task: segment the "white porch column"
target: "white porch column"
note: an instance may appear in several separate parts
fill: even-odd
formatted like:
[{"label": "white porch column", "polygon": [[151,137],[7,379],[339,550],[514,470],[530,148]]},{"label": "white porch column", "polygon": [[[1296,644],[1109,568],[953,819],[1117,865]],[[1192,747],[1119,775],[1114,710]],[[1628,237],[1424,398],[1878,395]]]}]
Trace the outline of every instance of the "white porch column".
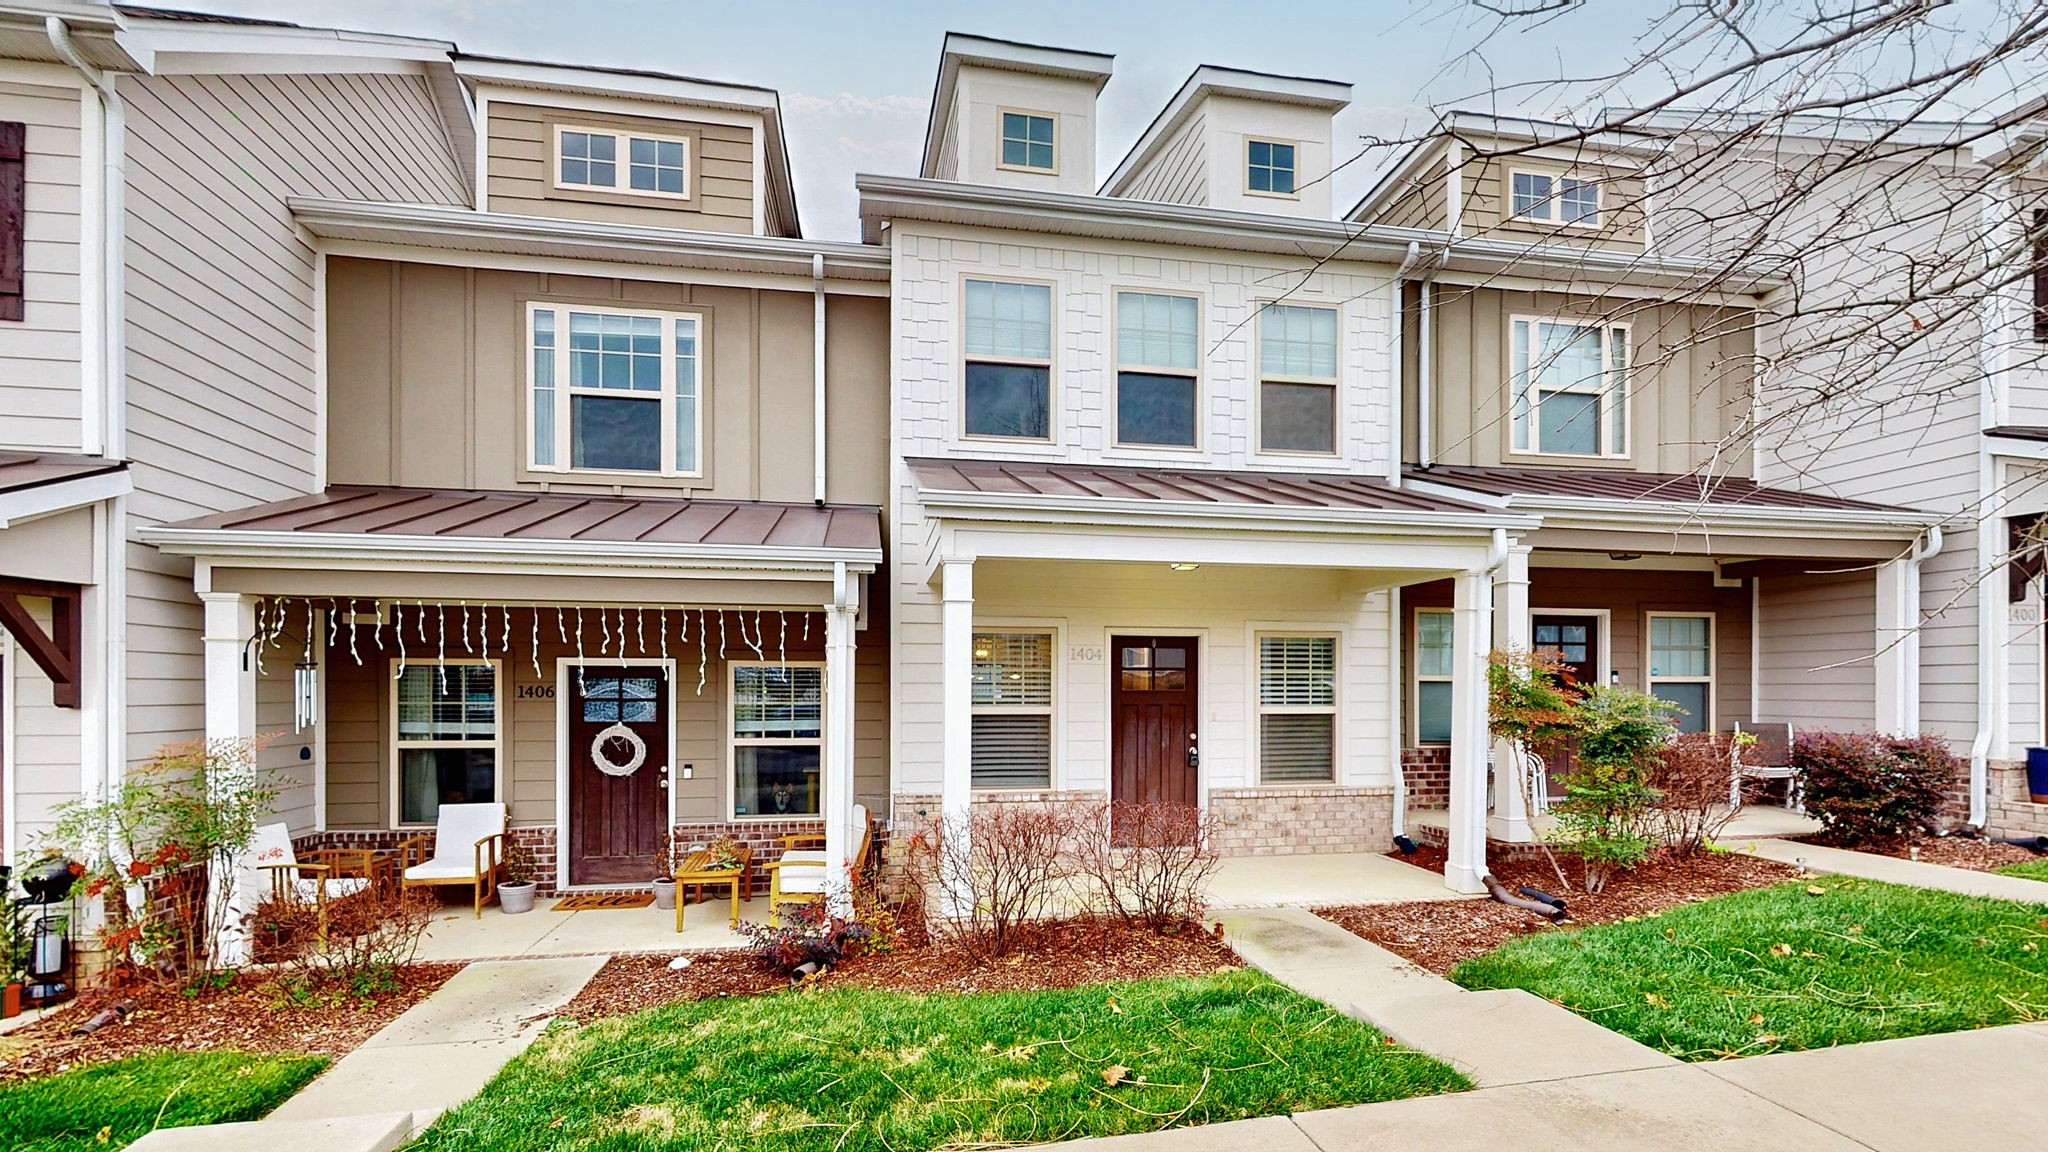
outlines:
[{"label": "white porch column", "polygon": [[[208,744],[252,738],[255,733],[255,675],[252,661],[245,663],[245,654],[255,633],[254,599],[239,593],[202,592],[205,684],[204,735]],[[224,925],[212,947],[223,965],[240,965],[249,958],[248,937],[241,916],[252,909],[236,907],[235,865],[230,865],[227,876],[217,876],[209,901],[230,902]]]},{"label": "white porch column", "polygon": [[1876,569],[1875,694],[1874,728],[1881,733],[1908,734],[1918,730],[1919,667],[1918,650],[1919,562],[1910,556],[1886,562]]},{"label": "white porch column", "polygon": [[[1529,603],[1529,563],[1532,547],[1515,542],[1509,548],[1493,582],[1494,608],[1490,643],[1497,649],[1526,653],[1531,650],[1531,629]],[[1492,807],[1486,823],[1491,837],[1508,843],[1526,843],[1535,840],[1529,823],[1525,774],[1516,749],[1509,741],[1491,741],[1494,759]]]},{"label": "white porch column", "polygon": [[[943,762],[941,814],[946,822],[941,876],[947,880],[964,876],[970,847],[967,836],[971,799],[971,723],[973,599],[973,559],[948,558],[941,561]],[[951,884],[941,896],[949,916],[960,914],[968,893]]]},{"label": "white porch column", "polygon": [[1486,675],[1491,633],[1492,581],[1487,572],[1477,569],[1460,574],[1455,583],[1454,608],[1451,751],[1445,884],[1455,891],[1473,893],[1484,891],[1482,878],[1486,873],[1486,754],[1488,738]]},{"label": "white porch column", "polygon": [[840,591],[835,603],[825,606],[826,630],[824,769],[822,805],[826,823],[825,842],[828,908],[834,915],[850,916],[853,910],[851,888],[839,883],[857,846],[851,821],[854,802],[854,725],[856,608],[848,591],[849,577],[839,576]]}]

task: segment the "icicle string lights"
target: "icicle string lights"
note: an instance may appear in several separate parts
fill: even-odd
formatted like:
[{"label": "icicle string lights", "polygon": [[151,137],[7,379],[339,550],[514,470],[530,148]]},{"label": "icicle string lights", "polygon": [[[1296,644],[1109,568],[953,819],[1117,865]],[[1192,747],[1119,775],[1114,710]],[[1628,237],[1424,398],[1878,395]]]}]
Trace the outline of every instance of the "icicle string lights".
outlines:
[{"label": "icicle string lights", "polygon": [[600,651],[600,655],[610,655],[611,635],[609,621],[605,610],[600,607],[599,612],[602,640]]},{"label": "icicle string lights", "polygon": [[445,607],[437,608],[437,636],[438,646],[436,672],[439,691],[445,695],[446,691],[446,614]]},{"label": "icicle string lights", "polygon": [[786,612],[778,609],[778,662],[786,671],[787,661],[787,627]]},{"label": "icicle string lights", "polygon": [[393,621],[399,656],[394,674],[394,681],[402,677],[407,664],[407,652],[405,644],[402,615],[402,605],[394,601],[393,608]]},{"label": "icicle string lights", "polygon": [[353,660],[358,667],[362,666],[362,660],[357,647],[356,626],[356,614],[353,598],[350,599],[348,609],[348,641],[350,654]]},{"label": "icicle string lights", "polygon": [[531,657],[536,678],[540,678],[543,674],[539,656],[539,611],[536,607],[531,613]]},{"label": "icicle string lights", "polygon": [[[704,616],[704,610],[698,609],[699,635],[698,649],[699,653],[699,674],[696,691],[698,696],[702,696],[706,682],[706,669],[708,657],[708,624]],[[687,633],[687,618],[684,626]]]}]

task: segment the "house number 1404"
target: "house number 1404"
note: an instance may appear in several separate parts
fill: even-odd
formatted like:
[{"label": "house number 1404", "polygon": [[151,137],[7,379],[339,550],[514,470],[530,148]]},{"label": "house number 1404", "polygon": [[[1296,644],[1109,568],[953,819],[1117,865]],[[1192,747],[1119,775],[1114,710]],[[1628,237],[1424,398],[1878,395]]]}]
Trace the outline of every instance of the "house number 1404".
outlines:
[{"label": "house number 1404", "polygon": [[1097,645],[1079,645],[1070,647],[1069,654],[1070,661],[1076,663],[1101,663],[1104,658],[1104,647]]}]

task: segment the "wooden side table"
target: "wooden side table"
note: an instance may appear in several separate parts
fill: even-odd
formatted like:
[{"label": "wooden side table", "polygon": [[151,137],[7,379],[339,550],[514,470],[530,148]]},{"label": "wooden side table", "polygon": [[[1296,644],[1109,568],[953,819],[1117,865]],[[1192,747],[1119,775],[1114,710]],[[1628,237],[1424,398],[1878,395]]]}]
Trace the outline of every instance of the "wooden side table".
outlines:
[{"label": "wooden side table", "polygon": [[683,932],[685,908],[688,902],[688,889],[695,888],[701,897],[703,887],[709,885],[725,886],[729,891],[732,903],[731,924],[735,929],[739,922],[740,901],[751,891],[751,850],[743,845],[738,850],[738,867],[712,868],[712,853],[707,849],[692,852],[675,870],[674,877],[677,884],[676,917],[676,932]]}]

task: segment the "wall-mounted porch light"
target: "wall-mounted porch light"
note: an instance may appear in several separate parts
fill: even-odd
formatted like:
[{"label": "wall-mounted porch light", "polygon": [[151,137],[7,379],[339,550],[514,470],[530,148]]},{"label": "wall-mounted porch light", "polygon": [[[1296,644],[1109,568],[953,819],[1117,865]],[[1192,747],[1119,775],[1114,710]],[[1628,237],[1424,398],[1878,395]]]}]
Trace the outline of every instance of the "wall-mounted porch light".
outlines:
[{"label": "wall-mounted porch light", "polygon": [[1200,566],[1198,563],[1175,562],[1168,565],[1170,570],[1180,572],[1185,572],[1197,570]]}]

